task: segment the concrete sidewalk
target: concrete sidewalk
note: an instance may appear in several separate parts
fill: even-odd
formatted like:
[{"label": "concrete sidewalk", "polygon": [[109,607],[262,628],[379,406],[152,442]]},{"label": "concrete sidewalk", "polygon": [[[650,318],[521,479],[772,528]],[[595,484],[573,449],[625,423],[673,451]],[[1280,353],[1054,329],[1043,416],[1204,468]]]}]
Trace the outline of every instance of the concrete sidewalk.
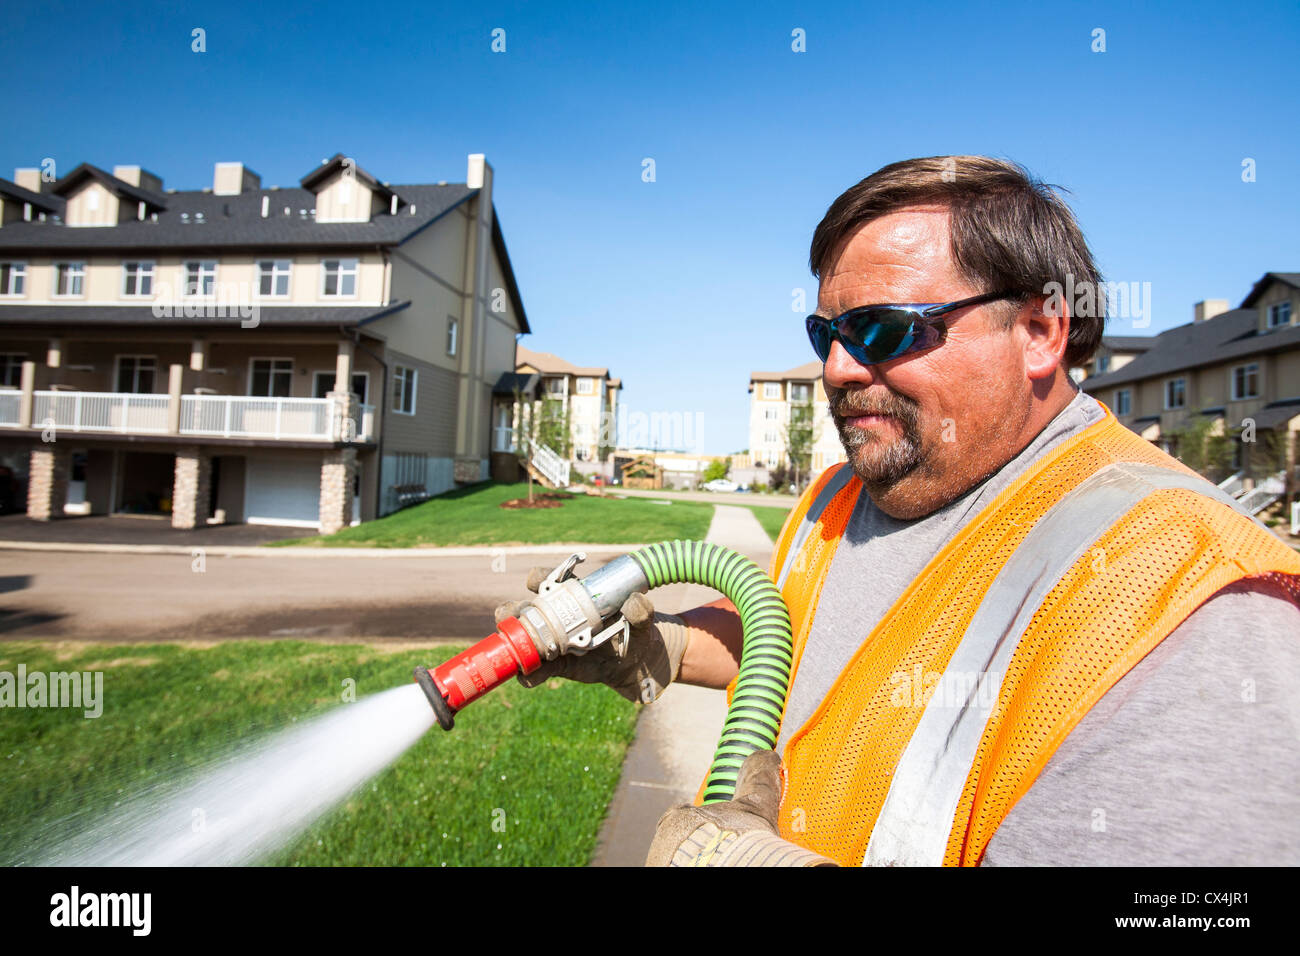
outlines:
[{"label": "concrete sidewalk", "polygon": [[[636,737],[628,752],[623,772],[601,832],[592,866],[643,866],[660,815],[674,806],[692,802],[713,757],[726,712],[726,696],[724,691],[674,684],[657,701],[641,710]],[[773,545],[748,508],[717,505],[706,540],[746,554],[766,571]],[[673,613],[716,600],[718,593],[699,585],[676,585],[656,590],[651,594],[657,609]]]}]

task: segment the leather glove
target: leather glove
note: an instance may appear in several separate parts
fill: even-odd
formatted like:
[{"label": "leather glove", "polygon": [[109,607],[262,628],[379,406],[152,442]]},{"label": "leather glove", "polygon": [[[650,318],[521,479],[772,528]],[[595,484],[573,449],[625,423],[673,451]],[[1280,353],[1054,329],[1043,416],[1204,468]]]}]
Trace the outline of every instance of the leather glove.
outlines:
[{"label": "leather glove", "polygon": [[[620,610],[629,623],[629,639],[626,655],[620,658],[611,642],[607,642],[583,655],[565,654],[552,661],[544,661],[533,673],[516,675],[522,686],[533,688],[556,676],[585,683],[604,683],[629,700],[651,704],[678,675],[689,638],[689,629],[680,617],[656,612],[650,599],[641,593],[635,593],[625,601]],[[517,616],[528,602],[510,602],[498,606],[493,613],[497,624],[508,617]],[[527,588],[536,593],[551,569],[533,568],[528,575]]]},{"label": "leather glove", "polygon": [[700,807],[686,805],[673,808],[660,818],[645,866],[726,867],[759,866],[800,867],[837,865],[831,860],[779,837],[778,820],[781,792],[780,757],[772,750],[759,750],[747,757],[739,771],[735,795],[731,801]]}]

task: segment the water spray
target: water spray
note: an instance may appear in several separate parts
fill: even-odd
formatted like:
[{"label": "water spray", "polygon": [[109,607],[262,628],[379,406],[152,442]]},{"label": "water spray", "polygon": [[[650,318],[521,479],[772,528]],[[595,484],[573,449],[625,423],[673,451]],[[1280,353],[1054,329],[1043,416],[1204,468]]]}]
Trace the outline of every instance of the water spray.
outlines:
[{"label": "water spray", "polygon": [[499,622],[497,631],[436,668],[416,667],[415,675],[444,731],[453,729],[455,713],[518,673],[527,674],[564,654],[585,654],[609,642],[620,656],[626,653],[631,628],[619,609],[632,594],[675,583],[693,583],[715,588],[732,601],[741,616],[743,639],[739,676],[702,796],[705,804],[732,799],[739,767],[751,752],[775,748],[793,663],[790,616],[779,591],[765,573],[749,559],[729,549],[705,542],[677,540],[655,544],[619,557],[580,580],[573,571],[587,556],[582,552],[573,553],[540,583],[536,597],[516,615]]}]

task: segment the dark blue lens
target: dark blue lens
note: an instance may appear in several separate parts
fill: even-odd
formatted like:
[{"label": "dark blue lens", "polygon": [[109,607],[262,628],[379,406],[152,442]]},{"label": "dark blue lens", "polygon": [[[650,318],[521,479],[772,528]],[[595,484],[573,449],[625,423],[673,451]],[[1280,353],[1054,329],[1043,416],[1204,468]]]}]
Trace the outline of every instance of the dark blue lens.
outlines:
[{"label": "dark blue lens", "polygon": [[815,353],[822,362],[826,362],[830,349],[831,335],[828,321],[818,316],[810,316],[806,321],[806,327],[809,338]]}]

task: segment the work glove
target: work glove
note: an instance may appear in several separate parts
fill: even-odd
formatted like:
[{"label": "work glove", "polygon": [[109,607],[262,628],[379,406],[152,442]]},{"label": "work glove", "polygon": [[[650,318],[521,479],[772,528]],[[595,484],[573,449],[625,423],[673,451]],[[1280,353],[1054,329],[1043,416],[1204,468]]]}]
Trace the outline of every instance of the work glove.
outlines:
[{"label": "work glove", "polygon": [[[619,610],[629,623],[629,639],[625,656],[619,657],[612,642],[608,641],[583,655],[565,654],[552,661],[543,661],[539,668],[528,674],[518,674],[517,679],[523,686],[531,688],[557,677],[585,683],[600,683],[609,686],[628,700],[651,704],[678,675],[689,638],[689,629],[680,617],[655,611],[651,600],[642,593],[633,593]],[[509,617],[517,617],[528,601],[503,603],[494,610],[496,624]],[[535,594],[552,569],[534,567],[527,578],[527,588]]]},{"label": "work glove", "polygon": [[740,768],[734,798],[730,801],[700,807],[685,805],[670,810],[660,818],[645,866],[722,867],[763,866],[785,867],[836,866],[834,862],[779,836],[778,819],[781,793],[780,758],[773,750],[759,750],[748,756]]}]

